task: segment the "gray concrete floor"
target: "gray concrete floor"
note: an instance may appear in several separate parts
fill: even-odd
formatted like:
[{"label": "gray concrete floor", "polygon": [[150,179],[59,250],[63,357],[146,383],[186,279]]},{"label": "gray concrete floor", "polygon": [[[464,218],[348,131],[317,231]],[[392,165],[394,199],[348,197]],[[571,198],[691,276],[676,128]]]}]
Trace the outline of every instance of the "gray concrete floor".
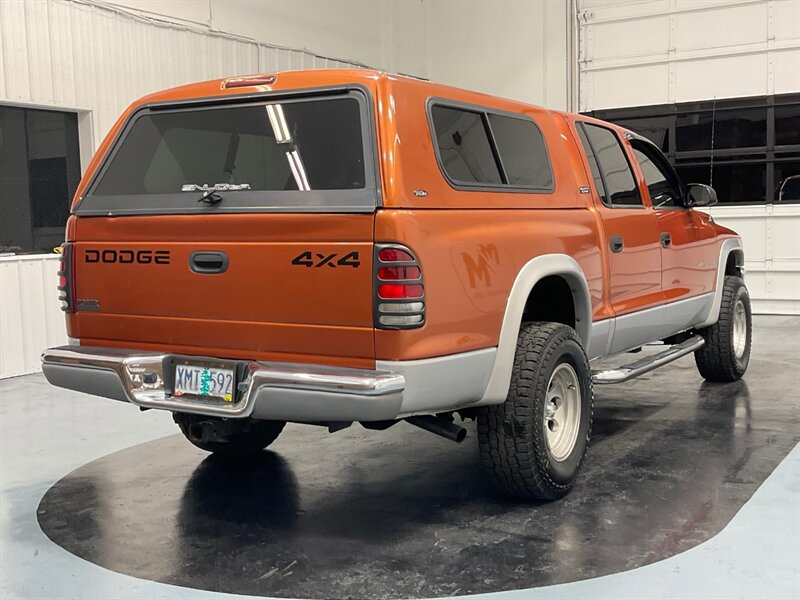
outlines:
[{"label": "gray concrete floor", "polygon": [[176,434],[170,415],[51,388],[39,374],[0,382],[0,598],[176,598],[243,597],[205,591],[285,597],[438,597],[477,593],[506,598],[800,598],[800,430],[800,318],[756,317],[753,356],[745,381],[718,387],[702,383],[689,357],[628,385],[597,388],[595,433],[583,477],[569,498],[550,505],[510,503],[489,489],[478,468],[474,434],[460,447],[403,424],[381,433],[355,427],[332,435],[308,426],[290,426],[262,460],[232,469],[205,457]]}]

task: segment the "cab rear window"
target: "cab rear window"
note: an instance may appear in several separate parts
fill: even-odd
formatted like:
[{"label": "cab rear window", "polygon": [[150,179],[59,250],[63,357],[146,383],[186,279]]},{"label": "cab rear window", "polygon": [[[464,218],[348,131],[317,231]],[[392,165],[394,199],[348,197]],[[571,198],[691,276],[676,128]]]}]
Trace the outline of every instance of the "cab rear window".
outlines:
[{"label": "cab rear window", "polygon": [[214,190],[214,212],[253,210],[308,211],[373,209],[376,204],[376,184],[370,156],[366,103],[361,94],[352,93],[333,97],[295,98],[286,101],[148,110],[138,115],[130,122],[78,208],[77,213],[193,212],[207,210],[211,204],[197,201]]}]

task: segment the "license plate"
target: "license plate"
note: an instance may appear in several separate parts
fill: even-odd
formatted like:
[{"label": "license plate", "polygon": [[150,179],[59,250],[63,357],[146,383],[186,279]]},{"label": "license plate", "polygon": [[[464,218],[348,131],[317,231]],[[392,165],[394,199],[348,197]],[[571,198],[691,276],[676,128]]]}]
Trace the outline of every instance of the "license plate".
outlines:
[{"label": "license plate", "polygon": [[175,365],[174,396],[190,395],[202,398],[217,399],[229,403],[234,402],[235,370],[231,369],[206,366],[188,365]]}]

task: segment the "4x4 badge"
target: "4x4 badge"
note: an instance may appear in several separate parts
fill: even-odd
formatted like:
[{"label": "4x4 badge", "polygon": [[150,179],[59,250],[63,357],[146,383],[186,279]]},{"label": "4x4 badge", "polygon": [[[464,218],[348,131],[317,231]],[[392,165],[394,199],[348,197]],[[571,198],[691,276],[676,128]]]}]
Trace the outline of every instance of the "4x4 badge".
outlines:
[{"label": "4x4 badge", "polygon": [[337,266],[357,268],[360,266],[359,252],[354,251],[340,257],[335,253],[330,254],[314,253],[310,251],[305,251],[298,255],[290,262],[294,265],[309,267],[318,267],[326,266],[332,268],[336,268]]}]

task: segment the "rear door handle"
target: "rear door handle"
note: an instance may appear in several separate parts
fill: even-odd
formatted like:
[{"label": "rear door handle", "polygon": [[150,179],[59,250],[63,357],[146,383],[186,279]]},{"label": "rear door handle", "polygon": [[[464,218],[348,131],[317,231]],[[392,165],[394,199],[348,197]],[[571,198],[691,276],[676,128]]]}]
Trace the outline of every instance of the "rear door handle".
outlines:
[{"label": "rear door handle", "polygon": [[670,233],[666,232],[662,232],[661,235],[661,243],[662,247],[667,248],[671,246],[671,237]]},{"label": "rear door handle", "polygon": [[192,271],[199,274],[217,274],[225,272],[228,266],[228,257],[225,252],[211,251],[199,251],[191,253],[189,264]]},{"label": "rear door handle", "polygon": [[612,235],[610,238],[610,247],[612,252],[618,253],[622,251],[624,247],[624,242],[622,236],[618,235]]}]

